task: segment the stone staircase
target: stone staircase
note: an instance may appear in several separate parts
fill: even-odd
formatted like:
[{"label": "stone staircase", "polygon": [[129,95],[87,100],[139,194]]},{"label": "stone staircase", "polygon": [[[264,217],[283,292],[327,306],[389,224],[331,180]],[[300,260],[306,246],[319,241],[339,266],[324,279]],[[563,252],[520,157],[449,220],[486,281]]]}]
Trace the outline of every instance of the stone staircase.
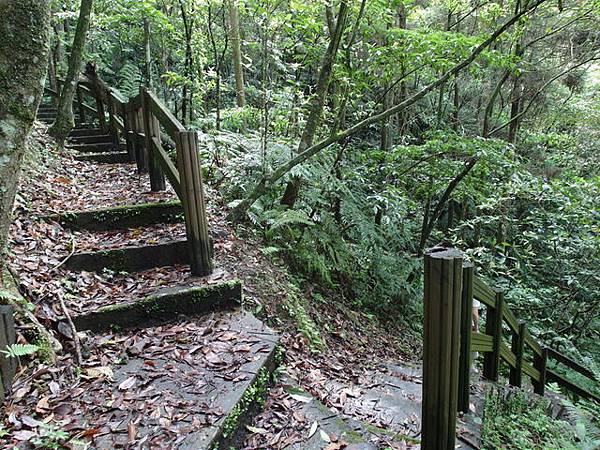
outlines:
[{"label": "stone staircase", "polygon": [[[261,448],[375,450],[383,435],[409,448],[417,448],[419,443],[421,396],[420,372],[418,368],[391,367],[387,375],[374,377],[370,387],[348,395],[355,388],[330,381],[325,388],[335,399],[344,396],[344,404],[332,410],[298,387],[297,382],[285,376],[277,381],[273,375],[281,360],[278,334],[242,308],[243,298],[241,283],[217,268],[215,277],[189,277],[183,282],[168,284],[138,298],[108,297],[102,300],[69,304],[76,330],[82,335],[86,362],[82,370],[86,375],[75,388],[51,398],[56,403],[69,400],[72,408],[69,413],[85,431],[82,439],[96,449],[128,448],[134,444],[139,448],[215,449],[242,448],[245,439],[252,435],[251,423],[261,427],[261,407],[273,384],[291,399],[290,413],[304,418],[302,438],[272,447],[261,444]],[[126,242],[132,233],[143,236],[146,230],[184,223],[181,206],[177,200],[157,203],[98,205],[94,210],[67,210],[45,217],[46,222],[59,223],[66,232],[76,233],[77,239],[99,243],[72,253],[61,270],[66,279],[78,273],[93,273],[92,277],[102,277],[107,273],[122,273],[131,278],[162,276],[188,264],[185,242],[176,235],[166,242],[103,246],[103,241]],[[110,164],[117,166],[130,163],[127,152],[107,134],[92,124],[78,124],[70,135],[67,147],[77,152],[75,158],[65,158],[64,164],[75,164],[75,172],[85,165]],[[379,415],[386,428],[379,428],[350,418],[362,412]],[[46,123],[54,121],[57,110],[46,104],[38,110],[38,119]],[[475,448],[462,442],[457,448]]]},{"label": "stone staircase", "polygon": [[[111,164],[124,163],[130,163],[130,158],[123,143],[116,143],[113,138],[109,133],[98,128],[96,124],[90,123],[85,123],[81,121],[79,114],[75,113],[75,120],[76,126],[71,132],[67,142],[66,147],[71,149],[77,152],[76,159],[86,161]],[[56,107],[51,104],[43,104],[38,108],[37,119],[47,124],[52,124],[56,118],[57,111]]]},{"label": "stone staircase", "polygon": [[[69,416],[75,417],[80,428],[87,429],[82,440],[91,444],[90,448],[107,449],[129,447],[134,440],[141,448],[209,449],[230,447],[231,442],[242,440],[249,414],[264,397],[280,359],[277,334],[241,307],[243,298],[241,283],[217,267],[215,277],[188,277],[184,280],[163,284],[147,295],[136,298],[107,297],[98,301],[66,301],[73,322],[81,338],[85,361],[82,372],[85,376],[69,393],[53,395],[50,401],[58,404],[69,400]],[[47,222],[60,224],[65,233],[87,242],[85,251],[74,250],[61,269],[63,278],[76,280],[80,273],[90,273],[92,279],[116,275],[131,279],[154,276],[152,270],[161,270],[156,274],[174,273],[189,263],[186,244],[177,233],[166,242],[153,245],[146,243],[137,246],[112,244],[126,241],[131,234],[141,235],[164,225],[183,226],[183,213],[179,201],[156,203],[126,204],[81,211],[66,210],[44,217]],[[113,142],[110,136],[92,124],[79,124],[70,134],[67,147],[77,152],[74,159],[66,155],[61,163],[74,166],[73,172],[81,171],[84,166],[105,163],[116,166],[129,163],[128,153],[122,150],[123,144]],[[38,120],[50,124],[55,118],[57,109],[45,104],[38,110]],[[82,196],[86,194],[86,186],[77,186]],[[133,166],[130,177],[137,178]],[[105,246],[105,236],[111,245]]]}]

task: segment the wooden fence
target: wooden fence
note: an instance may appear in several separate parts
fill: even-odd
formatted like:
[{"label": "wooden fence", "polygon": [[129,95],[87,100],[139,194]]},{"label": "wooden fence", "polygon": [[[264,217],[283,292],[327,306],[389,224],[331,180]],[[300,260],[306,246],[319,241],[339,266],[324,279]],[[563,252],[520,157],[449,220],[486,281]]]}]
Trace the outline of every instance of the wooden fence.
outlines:
[{"label": "wooden fence", "polygon": [[[152,191],[163,191],[166,187],[165,176],[182,202],[185,219],[187,240],[189,248],[191,270],[194,275],[203,276],[212,273],[212,246],[206,213],[201,169],[198,156],[198,142],[196,132],[186,130],[183,126],[154,94],[145,88],[141,88],[139,95],[127,100],[115,89],[107,87],[103,83],[79,81],[74,105],[77,109],[79,124],[97,123],[100,130],[110,135],[117,146],[123,140],[126,146],[130,161],[137,164],[138,173],[148,173]],[[176,151],[176,162],[173,161],[163,146],[164,141],[170,141]],[[59,96],[57,91],[47,87],[45,93],[53,97]],[[95,108],[85,102],[90,99],[95,102]]]},{"label": "wooden fence", "polygon": [[[16,338],[13,315],[13,307],[6,305],[0,305],[0,351],[6,351],[7,347],[15,343]],[[17,369],[18,365],[16,358],[8,357],[4,353],[0,353],[0,405],[4,400],[5,396],[11,389],[13,379]]]},{"label": "wooden fence", "polygon": [[[483,354],[483,378],[492,381],[498,381],[502,362],[508,366],[508,383],[521,388],[524,376],[531,380],[535,393],[544,395],[546,382],[555,382],[560,386],[582,397],[600,402],[600,398],[588,389],[577,384],[549,366],[561,364],[589,379],[597,381],[595,374],[577,362],[554,350],[540,345],[529,332],[526,326],[510,309],[501,290],[491,288],[476,274],[473,265],[465,262],[461,253],[455,249],[434,248],[424,256],[424,338],[422,432],[422,448],[428,450],[454,449],[456,411],[469,412],[471,360],[472,354],[478,352]],[[478,299],[486,310],[483,332],[472,332],[472,311],[473,299]]]}]

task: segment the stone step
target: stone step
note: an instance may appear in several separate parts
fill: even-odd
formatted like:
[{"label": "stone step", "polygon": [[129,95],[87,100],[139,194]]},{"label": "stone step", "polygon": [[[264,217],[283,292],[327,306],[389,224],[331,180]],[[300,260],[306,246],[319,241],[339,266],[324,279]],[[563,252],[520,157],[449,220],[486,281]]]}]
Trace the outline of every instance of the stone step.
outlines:
[{"label": "stone step", "polygon": [[120,230],[148,226],[163,223],[175,223],[184,221],[182,205],[179,201],[173,201],[169,202],[140,204],[123,206],[78,212],[70,212],[58,215],[53,215],[45,217],[46,220],[52,220],[72,229],[82,229],[94,231]]},{"label": "stone step", "polygon": [[104,269],[108,269],[116,272],[136,272],[158,267],[162,267],[171,266],[179,264],[189,264],[188,246],[187,241],[176,241],[163,244],[143,246],[131,246],[114,249],[85,253],[77,253],[70,257],[65,264],[68,269],[75,271],[94,271],[99,272]]},{"label": "stone step", "polygon": [[90,330],[95,332],[112,329],[141,328],[156,326],[178,320],[183,316],[187,318],[223,310],[230,310],[240,305],[242,301],[242,290],[240,281],[235,279],[228,281],[223,281],[211,284],[205,284],[186,286],[180,286],[160,289],[153,294],[139,300],[100,307],[95,310],[74,317],[73,321],[77,330]]},{"label": "stone step", "polygon": [[112,152],[108,153],[100,153],[88,154],[76,155],[74,159],[81,161],[85,161],[92,162],[100,164],[116,164],[133,163],[130,160],[129,154],[125,152]]},{"label": "stone step", "polygon": [[88,144],[104,143],[108,142],[112,142],[112,137],[108,134],[101,133],[103,134],[97,134],[77,136],[69,136],[69,145]]},{"label": "stone step", "polygon": [[107,348],[111,349],[113,359],[109,359],[111,380],[91,380],[83,378],[78,386],[82,388],[78,397],[69,401],[73,417],[81,429],[92,429],[97,431],[83,440],[93,439],[90,449],[128,448],[132,440],[142,448],[175,448],[179,450],[218,449],[237,448],[235,442],[236,431],[241,429],[266,393],[278,363],[278,335],[249,313],[236,310],[231,312],[220,312],[193,319],[188,318],[174,324],[118,332],[110,331],[96,335],[94,341],[105,342],[98,351],[104,353]]},{"label": "stone step", "polygon": [[100,135],[105,135],[107,134],[98,128],[96,128],[76,127],[76,128],[72,130],[69,136],[71,138],[76,138],[85,136]]},{"label": "stone step", "polygon": [[82,153],[101,153],[112,152],[116,150],[118,146],[113,142],[99,142],[101,143],[87,144],[68,144],[67,147],[74,150],[78,151]]}]

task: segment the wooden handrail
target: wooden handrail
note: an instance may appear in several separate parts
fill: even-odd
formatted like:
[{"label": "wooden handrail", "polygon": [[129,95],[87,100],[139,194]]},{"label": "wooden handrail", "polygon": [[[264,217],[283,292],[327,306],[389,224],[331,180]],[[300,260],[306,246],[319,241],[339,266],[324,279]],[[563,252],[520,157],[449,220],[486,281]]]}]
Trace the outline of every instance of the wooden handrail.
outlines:
[{"label": "wooden handrail", "polygon": [[572,359],[548,347],[548,357],[554,359],[561,363],[583,375],[596,381],[598,381],[596,374]]},{"label": "wooden handrail", "polygon": [[[555,350],[548,348],[543,348],[531,335],[524,324],[520,324],[518,318],[510,309],[504,300],[499,300],[497,291],[487,285],[482,278],[474,276],[472,282],[473,297],[481,301],[488,309],[486,334],[478,333],[471,333],[471,351],[485,353],[484,376],[496,380],[498,373],[497,362],[499,357],[511,367],[511,380],[517,387],[521,385],[521,372],[530,377],[536,386],[536,392],[543,394],[546,377],[577,394],[600,402],[600,397],[568,380],[562,375],[550,369],[546,369],[546,362],[549,358],[561,363],[580,374],[598,382],[597,375],[579,363]],[[499,322],[507,323],[514,339],[510,349],[502,340],[502,331]],[[534,357],[533,364],[523,359],[523,344],[533,351]],[[499,305],[502,311],[502,317],[500,321],[497,312]]]},{"label": "wooden handrail", "polygon": [[[183,204],[191,270],[194,275],[204,276],[212,273],[212,244],[207,221],[201,169],[199,162],[197,132],[187,130],[158,98],[154,93],[142,87],[139,94],[129,99],[116,89],[106,85],[92,69],[79,77],[77,88],[77,102],[81,120],[85,121],[86,112],[90,112],[96,119],[102,132],[109,133],[116,146],[124,139],[130,161],[137,163],[138,173],[149,173],[152,191],[160,191],[166,189],[165,178],[169,181]],[[177,163],[173,161],[164,147],[164,143],[177,151]],[[92,97],[96,103],[95,109],[81,101],[84,94]],[[61,95],[55,90],[47,87],[45,92],[56,99]]]},{"label": "wooden handrail", "polygon": [[158,99],[155,94],[149,91],[148,95],[152,112],[159,121],[161,125],[165,128],[166,133],[174,140],[176,140],[179,133],[187,131],[183,126],[175,117]]},{"label": "wooden handrail", "polygon": [[[536,394],[544,395],[546,380],[556,382],[559,386],[577,395],[600,402],[600,395],[572,381],[553,367],[548,367],[548,361],[555,361],[591,380],[599,381],[597,375],[581,364],[555,350],[544,347],[532,336],[526,326],[509,307],[501,290],[491,288],[482,278],[474,275],[474,266],[470,263],[463,264],[462,254],[456,250],[437,247],[425,253],[424,260],[424,291],[425,295],[422,428],[422,448],[428,450],[453,449],[455,421],[448,407],[468,414],[469,408],[471,356],[474,352],[481,352],[484,358],[483,377],[498,382],[500,363],[506,363],[510,370],[509,380],[511,385],[521,387],[523,374],[531,379]],[[479,300],[487,312],[484,332],[473,332],[471,315],[473,299]],[[509,342],[507,340],[505,323],[510,331]],[[454,371],[455,365],[458,369],[458,375]]]}]

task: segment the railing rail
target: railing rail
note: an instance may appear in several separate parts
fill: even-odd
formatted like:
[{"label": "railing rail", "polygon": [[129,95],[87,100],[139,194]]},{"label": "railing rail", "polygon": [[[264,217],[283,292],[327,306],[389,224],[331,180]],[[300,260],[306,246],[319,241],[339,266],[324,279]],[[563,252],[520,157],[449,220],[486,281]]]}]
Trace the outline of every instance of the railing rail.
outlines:
[{"label": "railing rail", "polygon": [[[185,219],[187,240],[189,247],[191,271],[195,275],[203,276],[212,273],[212,244],[210,239],[203,188],[202,175],[198,155],[198,144],[196,132],[188,131],[152,92],[142,87],[139,94],[127,100],[118,90],[107,86],[99,79],[82,78],[78,83],[74,104],[78,108],[80,124],[84,124],[93,116],[101,130],[109,134],[117,145],[124,141],[130,161],[136,163],[139,174],[148,173],[152,191],[161,191],[166,189],[166,179],[170,183],[182,203]],[[178,160],[173,161],[163,146],[163,140],[173,142]],[[59,98],[60,82],[54,87],[46,87],[45,93],[53,98]],[[96,109],[84,103],[85,98],[91,98],[96,103]]]},{"label": "railing rail", "polygon": [[[483,378],[498,382],[501,364],[505,363],[509,369],[509,384],[521,388],[524,376],[529,377],[537,394],[544,395],[546,381],[554,382],[577,395],[600,403],[600,397],[585,387],[578,384],[548,365],[549,361],[561,364],[591,380],[598,381],[597,375],[579,363],[555,350],[539,344],[532,336],[523,322],[511,310],[502,291],[492,288],[481,278],[475,275],[473,265],[464,261],[461,252],[453,249],[434,248],[424,256],[425,281],[424,290],[425,296],[423,382],[423,431],[422,449],[433,450],[454,448],[455,436],[455,411],[469,412],[471,358],[474,351],[484,355]],[[484,332],[473,331],[471,318],[473,299],[477,299],[486,309]],[[450,369],[458,366],[458,377]],[[438,394],[449,390],[445,397]],[[449,295],[457,290],[461,295]],[[458,337],[460,345],[453,345]],[[457,313],[460,326],[456,327]]]}]

